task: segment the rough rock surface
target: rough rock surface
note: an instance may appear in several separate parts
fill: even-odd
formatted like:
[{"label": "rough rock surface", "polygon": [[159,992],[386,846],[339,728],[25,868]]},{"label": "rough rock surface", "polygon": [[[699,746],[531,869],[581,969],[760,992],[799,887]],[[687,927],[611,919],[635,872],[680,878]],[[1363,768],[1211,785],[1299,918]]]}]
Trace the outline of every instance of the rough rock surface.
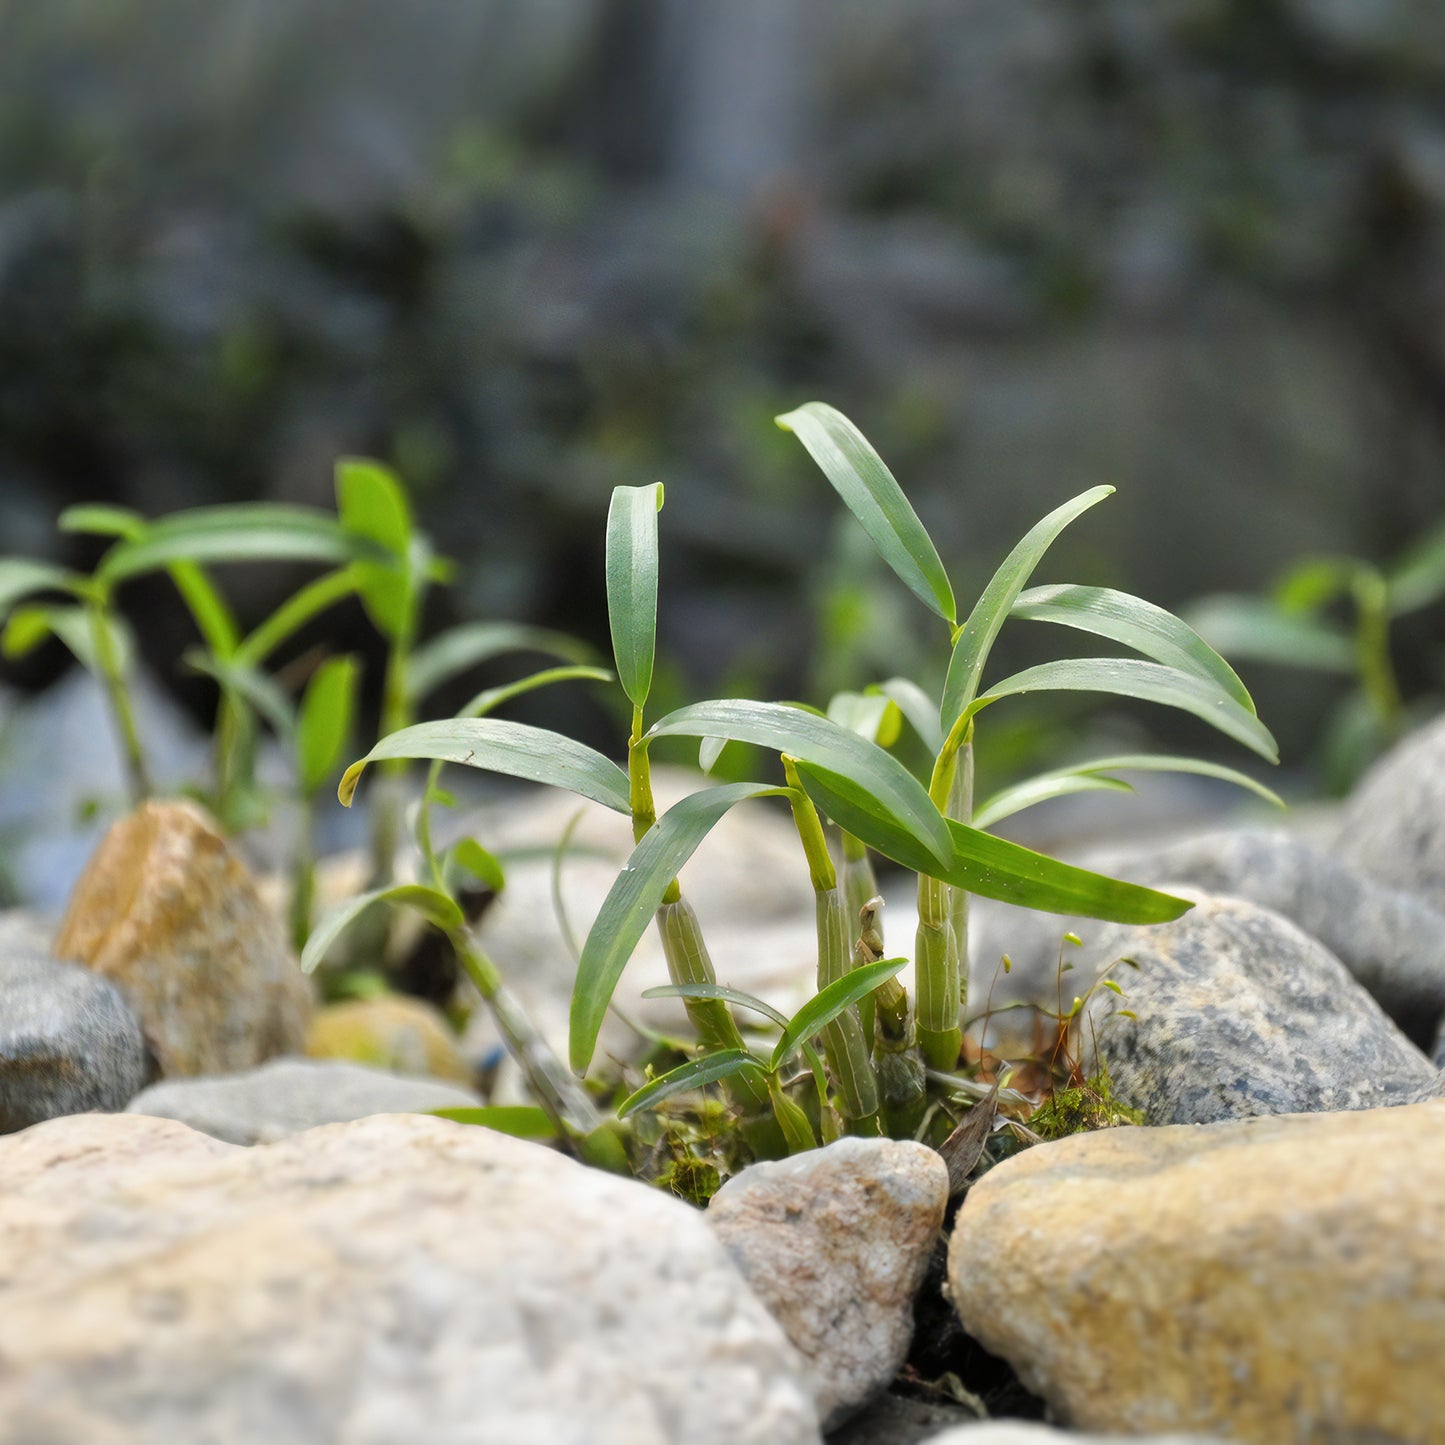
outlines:
[{"label": "rough rock surface", "polygon": [[440,1120],[395,1115],[324,1127],[276,1144],[244,1151],[166,1121],[119,1114],[54,1121],[0,1141],[0,1440],[9,1445],[237,1440],[282,1445],[392,1445],[400,1439],[502,1445],[544,1440],[562,1445],[810,1445],[819,1438],[803,1365],[696,1211],[646,1187],[584,1168],[539,1146]]},{"label": "rough rock surface", "polygon": [[811,1366],[819,1415],[826,1427],[837,1423],[889,1385],[907,1356],[913,1325],[913,1300],[922,1282],[948,1200],[948,1169],[936,1151],[910,1141],[846,1138],[824,1149],[750,1167],[727,1182],[710,1203],[707,1218],[750,1284]]},{"label": "rough rock surface", "polygon": [[1412,890],[1445,914],[1445,719],[1445,715],[1409,735],[1366,773],[1347,800],[1334,851],[1346,863],[1393,886]]},{"label": "rough rock surface", "polygon": [[149,802],[113,825],[74,890],[52,948],[57,957],[77,960],[116,983],[139,1018],[148,1043],[164,1076],[221,1073],[250,1067],[274,1055],[302,1050],[311,992],[274,918],[260,901],[251,876],[204,813],[189,802]]},{"label": "rough rock surface", "polygon": [[306,1053],[313,1058],[343,1059],[405,1074],[434,1076],[466,1085],[473,1083],[474,1071],[463,1056],[460,1045],[441,1011],[420,999],[393,993],[373,998],[348,1000],[320,1008],[311,1020],[306,1039]]},{"label": "rough rock surface", "polygon": [[1124,996],[1101,988],[1092,995],[1077,1029],[1087,1071],[1104,1062],[1119,1098],[1144,1111],[1147,1123],[1204,1123],[1259,1114],[1358,1109],[1417,1101],[1438,1086],[1439,1072],[1397,1029],[1332,954],[1281,916],[1242,900],[1219,898],[1168,885],[1168,891],[1195,897],[1198,906],[1174,922],[1149,928],[1111,927],[1089,945],[1094,960],[1132,958],[1138,967],[1118,966],[1111,971]]},{"label": "rough rock surface", "polygon": [[419,1113],[442,1108],[475,1107],[483,1102],[475,1092],[430,1077],[410,1077],[347,1062],[281,1058],[241,1074],[165,1080],[140,1092],[126,1107],[129,1113],[177,1120],[212,1137],[243,1145],[273,1142],[324,1124],[344,1122],[379,1114]]},{"label": "rough rock surface", "polygon": [[953,1428],[928,1437],[926,1445],[1205,1445],[1217,1437],[1191,1434],[1084,1434],[1056,1429],[1044,1424],[1009,1420],[1003,1420]]},{"label": "rough rock surface", "polygon": [[949,1253],[950,1290],[965,1326],[987,1349],[1004,1356],[1067,1423],[1079,1429],[1127,1432],[1193,1430],[1266,1445],[1287,1441],[1432,1441],[1445,1414],[1445,1133],[1445,1100],[1399,1108],[1246,1120],[1204,1128],[1112,1129],[1035,1147],[991,1170],[969,1193],[957,1219]]},{"label": "rough rock surface", "polygon": [[[1216,832],[1146,851],[1135,848],[1092,852],[1080,860],[1086,866],[1148,885],[1184,883],[1210,893],[1243,898],[1279,913],[1325,945],[1417,1045],[1427,1048],[1445,1009],[1445,916],[1416,894],[1382,882],[1285,830],[1242,829]],[[1042,1002],[1054,1003],[1061,936],[1071,930],[1089,944],[1109,926],[1094,919],[1054,917],[991,903],[976,908],[975,950],[982,973],[1007,951],[1015,968],[995,985],[995,1002],[1025,993]],[[1087,969],[1097,950],[1081,956],[1070,947],[1064,957],[1075,966],[1065,981],[1068,999],[1092,982]],[[975,988],[987,990],[988,980],[980,979]]]},{"label": "rough rock surface", "polygon": [[119,1110],[146,1083],[147,1059],[139,1024],[114,985],[83,968],[38,954],[0,950],[0,1133],[8,1133],[57,1116],[95,1110]]}]

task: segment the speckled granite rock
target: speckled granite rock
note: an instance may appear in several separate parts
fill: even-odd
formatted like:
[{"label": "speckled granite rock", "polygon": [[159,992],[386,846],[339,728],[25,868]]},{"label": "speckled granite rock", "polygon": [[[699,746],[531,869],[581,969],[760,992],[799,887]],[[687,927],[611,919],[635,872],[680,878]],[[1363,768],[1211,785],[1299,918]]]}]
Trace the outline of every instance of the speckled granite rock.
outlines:
[{"label": "speckled granite rock", "polygon": [[1444,715],[1409,735],[1366,773],[1346,802],[1334,851],[1341,860],[1368,875],[1419,894],[1435,908],[1445,914],[1445,719]]},{"label": "speckled granite rock", "polygon": [[[1185,883],[1209,893],[1239,897],[1279,913],[1326,946],[1418,1047],[1427,1048],[1445,1009],[1445,917],[1420,896],[1382,882],[1284,830],[1244,829],[1211,833],[1159,848],[1098,851],[1083,859],[1087,866],[1146,884]],[[1016,967],[995,991],[1000,1000],[1029,991],[1038,998],[1053,1001],[1061,936],[1070,929],[1091,944],[1108,926],[1083,918],[1059,919],[994,903],[977,908],[976,951],[980,974],[1006,950]],[[1066,958],[1077,966],[1065,983],[1071,996],[1089,985],[1088,966],[1100,954],[1065,949]]]},{"label": "speckled granite rock", "polygon": [[0,1440],[7,1445],[166,1445],[200,1441],[380,1445],[412,1440],[477,1445],[813,1445],[820,1437],[802,1363],[697,1211],[653,1189],[580,1166],[552,1151],[491,1132],[422,1117],[388,1116],[323,1127],[275,1144],[241,1150],[168,1121],[125,1114],[59,1119],[0,1141]]},{"label": "speckled granite rock", "polygon": [[262,903],[250,875],[205,813],[191,803],[150,801],[112,826],[75,888],[53,945],[55,956],[75,960],[115,982],[135,1012],[163,1075],[222,1073],[250,1067],[274,1055],[302,1050],[311,989],[286,943],[279,924]]},{"label": "speckled granite rock", "polygon": [[1129,1434],[1189,1429],[1262,1445],[1291,1441],[1434,1442],[1445,1409],[1445,1100],[1398,1108],[1245,1120],[1201,1128],[1111,1129],[1038,1146],[999,1165],[973,1186],[959,1214],[949,1250],[950,1290],[966,1329],[988,1349],[1006,1357],[1067,1425]]},{"label": "speckled granite rock", "polygon": [[1110,927],[1090,943],[1093,960],[1133,958],[1138,966],[1112,970],[1125,996],[1099,988],[1090,999],[1077,1031],[1088,1068],[1096,1057],[1106,1063],[1118,1097],[1143,1110],[1148,1123],[1203,1123],[1258,1114],[1367,1108],[1416,1101],[1439,1086],[1438,1070],[1397,1029],[1331,953],[1280,916],[1242,900],[1218,898],[1166,885],[1197,900],[1197,906],[1175,922],[1148,928]]},{"label": "speckled granite rock", "polygon": [[343,1122],[380,1114],[398,1114],[481,1105],[482,1099],[473,1091],[429,1077],[411,1077],[343,1061],[279,1058],[250,1071],[229,1075],[166,1080],[142,1091],[130,1101],[126,1112],[176,1120],[213,1137],[241,1145],[273,1142],[324,1124]]},{"label": "speckled granite rock", "polygon": [[948,1170],[938,1152],[912,1141],[848,1138],[822,1149],[750,1167],[728,1181],[711,1201],[706,1218],[746,1278],[811,1366],[818,1412],[826,1428],[839,1422],[891,1383],[906,1358],[913,1331],[913,1301],[923,1279],[948,1200]]},{"label": "speckled granite rock", "polygon": [[119,1110],[146,1083],[147,1061],[140,1026],[115,986],[78,965],[58,962],[41,954],[0,950],[0,1134],[18,1130],[49,1118],[93,1110]]}]

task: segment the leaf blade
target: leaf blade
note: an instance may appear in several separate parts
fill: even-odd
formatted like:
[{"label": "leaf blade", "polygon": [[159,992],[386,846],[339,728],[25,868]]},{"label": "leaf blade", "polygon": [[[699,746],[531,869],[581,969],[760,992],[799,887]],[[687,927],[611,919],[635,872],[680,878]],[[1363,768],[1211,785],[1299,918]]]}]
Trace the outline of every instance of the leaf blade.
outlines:
[{"label": "leaf blade", "polygon": [[303,972],[310,973],[321,963],[329,949],[351,923],[375,903],[387,902],[413,908],[444,931],[462,926],[464,919],[460,907],[444,893],[418,884],[402,884],[362,894],[345,901],[326,914],[312,931],[302,952],[301,965]]},{"label": "leaf blade", "polygon": [[659,565],[657,517],[663,503],[663,487],[656,483],[638,487],[614,487],[607,519],[605,565],[609,624],[619,682],[635,708],[643,708],[651,686],[655,652]]},{"label": "leaf blade", "polygon": [[594,654],[587,645],[560,632],[509,622],[473,622],[450,628],[427,641],[413,652],[408,666],[407,683],[409,700],[417,704],[443,683],[501,654],[517,651],[537,652],[580,665],[593,662]]},{"label": "leaf blade", "polygon": [[763,1066],[760,1060],[744,1050],[720,1050],[684,1064],[649,1082],[622,1101],[617,1110],[617,1118],[624,1119],[643,1108],[655,1105],[676,1094],[697,1089],[732,1076],[750,1067],[763,1074]]},{"label": "leaf blade", "polygon": [[336,768],[351,732],[360,670],[357,658],[350,654],[326,659],[310,679],[296,713],[296,750],[302,792],[309,796],[317,792]]},{"label": "leaf blade", "polygon": [[880,960],[853,968],[821,990],[799,1010],[789,1022],[775,1048],[769,1064],[770,1071],[776,1071],[805,1038],[810,1040],[881,984],[901,972],[910,963],[906,957]]}]

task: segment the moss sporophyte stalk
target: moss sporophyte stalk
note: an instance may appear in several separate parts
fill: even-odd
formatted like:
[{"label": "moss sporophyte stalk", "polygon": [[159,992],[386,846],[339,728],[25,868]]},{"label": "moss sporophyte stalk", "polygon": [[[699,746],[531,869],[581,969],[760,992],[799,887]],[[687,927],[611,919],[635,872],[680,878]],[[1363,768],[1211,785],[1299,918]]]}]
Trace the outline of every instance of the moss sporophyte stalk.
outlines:
[{"label": "moss sporophyte stalk", "polygon": [[[452,575],[415,522],[402,483],[380,463],[348,459],[337,467],[337,511],[270,505],[197,509],[152,521],[113,508],[75,508],[63,524],[110,539],[90,576],[20,558],[0,559],[3,647],[13,655],[54,634],[103,680],[137,797],[151,785],[128,691],[133,649],[117,601],[129,579],[160,570],[171,576],[202,638],[189,660],[215,680],[219,696],[209,803],[233,830],[257,822],[269,800],[255,778],[256,739],[265,726],[288,744],[303,817],[350,748],[361,667],[351,657],[276,664],[301,629],[347,597],[356,597],[385,643],[381,736],[342,776],[338,795],[348,804],[373,763],[384,774],[372,798],[372,887],[313,925],[310,827],[297,846],[293,929],[312,970],[374,905],[415,909],[442,932],[520,1069],[535,1104],[463,1111],[464,1118],[535,1137],[551,1135],[596,1163],[670,1177],[689,1196],[751,1158],[798,1152],[850,1132],[943,1140],[973,1099],[991,1095],[959,1068],[967,1006],[969,898],[978,895],[1048,912],[1148,925],[1180,916],[1188,901],[1056,861],[989,831],[1010,815],[1066,793],[1124,787],[1131,771],[1170,770],[1226,779],[1277,803],[1262,783],[1214,761],[1136,753],[1073,761],[975,801],[974,744],[994,705],[1014,695],[1059,690],[1102,693],[1182,709],[1272,763],[1277,750],[1246,689],[1226,662],[1178,617],[1133,595],[1085,584],[1028,585],[1056,537],[1113,493],[1098,486],[1060,504],[1020,539],[965,614],[935,546],[890,472],[857,428],[833,408],[813,401],[777,419],[803,445],[895,576],[937,620],[946,680],[933,696],[909,678],[879,678],[815,706],[722,697],[648,716],[656,655],[661,485],[616,487],[605,524],[604,560],[613,670],[607,671],[574,639],[510,623],[468,623],[421,642],[425,595]],[[505,865],[475,837],[437,847],[432,813],[452,803],[442,784],[447,766],[466,766],[569,790],[628,819],[634,845],[578,953],[564,1062],[506,987],[507,963],[484,950],[461,900],[506,885]],[[722,979],[678,874],[711,829],[740,802],[786,803],[811,878],[816,925],[815,994],[791,1016]],[[624,1059],[597,1058],[599,1034],[626,966],[648,926],[657,928],[671,982],[656,991],[683,1000],[691,1036],[676,1040],[634,1023],[640,1051]],[[620,762],[556,731],[495,716],[522,694],[564,683],[616,687],[630,728]],[[728,742],[751,744],[769,760],[760,781],[701,784],[660,814],[652,790],[651,750],[675,737],[695,740],[706,772]],[[260,559],[310,563],[318,574],[258,626],[245,633],[213,574],[226,563]],[[991,679],[987,664],[1005,623],[1045,623],[1094,636],[1126,655],[1069,657]],[[558,663],[478,694],[449,719],[417,720],[439,685],[504,652],[543,654]],[[900,976],[911,960],[888,953],[872,860],[878,857],[916,874],[918,910],[911,993]],[[401,808],[415,759],[429,764],[407,838]],[[397,853],[415,848],[414,882],[398,882]]]}]

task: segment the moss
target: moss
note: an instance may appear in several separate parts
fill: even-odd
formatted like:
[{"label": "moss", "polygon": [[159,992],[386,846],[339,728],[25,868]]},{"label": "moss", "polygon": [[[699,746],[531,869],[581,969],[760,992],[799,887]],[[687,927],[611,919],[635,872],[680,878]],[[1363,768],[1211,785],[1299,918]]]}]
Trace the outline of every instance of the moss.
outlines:
[{"label": "moss", "polygon": [[1111,1082],[1107,1071],[1102,1071],[1082,1084],[1057,1091],[1027,1121],[1028,1127],[1044,1141],[1060,1139],[1073,1134],[1124,1125],[1142,1125],[1143,1111],[1124,1104],[1113,1095]]},{"label": "moss", "polygon": [[704,1207],[721,1186],[720,1171],[712,1164],[694,1155],[687,1154],[672,1160],[657,1178],[656,1184],[697,1207]]}]

